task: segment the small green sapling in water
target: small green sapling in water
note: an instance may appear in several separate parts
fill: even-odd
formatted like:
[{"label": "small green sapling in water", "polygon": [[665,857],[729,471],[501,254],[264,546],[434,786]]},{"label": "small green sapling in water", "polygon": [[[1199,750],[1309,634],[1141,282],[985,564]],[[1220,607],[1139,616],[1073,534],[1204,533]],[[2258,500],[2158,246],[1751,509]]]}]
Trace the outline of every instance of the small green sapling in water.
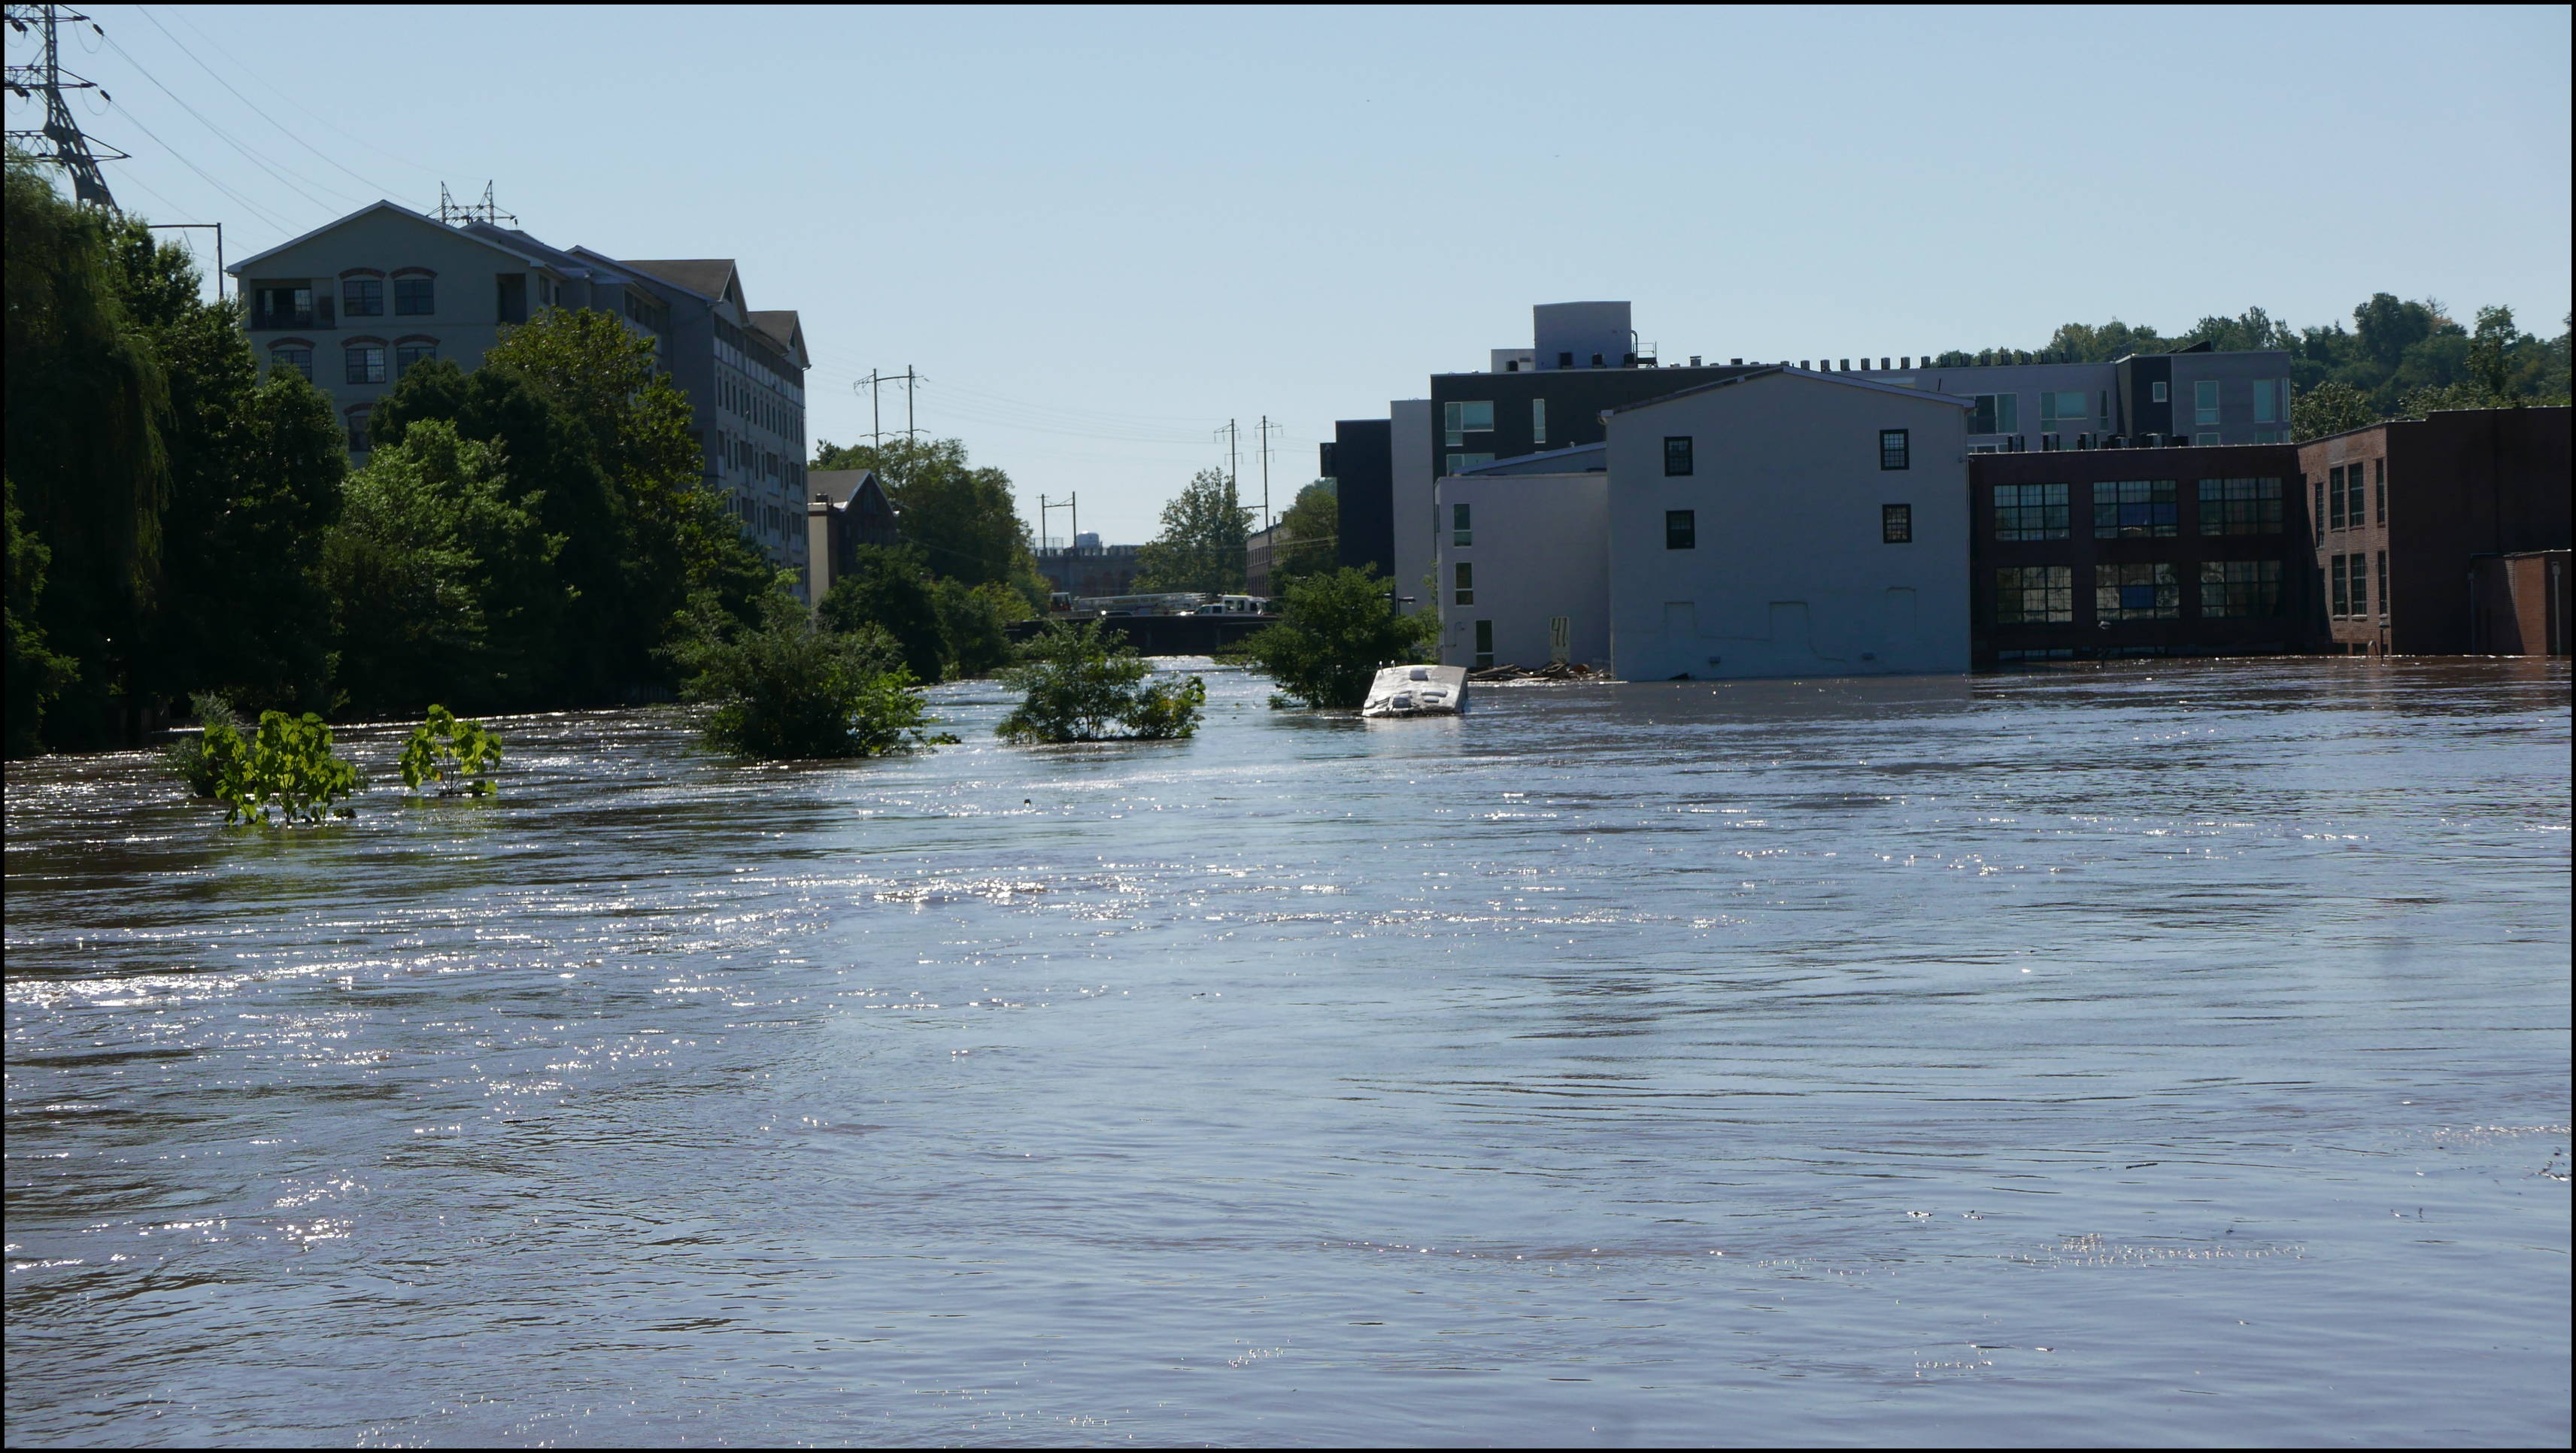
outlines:
[{"label": "small green sapling in water", "polygon": [[430,705],[425,723],[411,734],[399,764],[405,785],[415,790],[430,782],[441,783],[440,794],[488,795],[496,790],[490,774],[501,763],[501,741],[478,722],[461,720],[441,704]]},{"label": "small green sapling in water", "polygon": [[228,807],[227,822],[269,821],[272,808],[281,811],[285,824],[318,823],[331,815],[352,816],[351,809],[332,810],[337,799],[354,794],[360,786],[353,764],[333,754],[331,729],[311,712],[292,718],[277,710],[263,711],[255,736],[247,741],[235,727],[217,722],[204,732],[204,756],[213,768],[214,793]]}]

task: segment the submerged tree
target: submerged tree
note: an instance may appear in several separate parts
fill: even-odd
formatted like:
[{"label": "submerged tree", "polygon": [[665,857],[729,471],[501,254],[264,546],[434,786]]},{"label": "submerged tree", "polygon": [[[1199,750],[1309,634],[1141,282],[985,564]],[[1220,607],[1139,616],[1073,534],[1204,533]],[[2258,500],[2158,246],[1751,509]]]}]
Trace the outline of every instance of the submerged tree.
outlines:
[{"label": "submerged tree", "polygon": [[953,738],[926,733],[927,709],[893,637],[872,624],[850,631],[828,631],[789,593],[783,577],[763,601],[759,622],[746,626],[722,608],[712,591],[701,592],[682,619],[667,653],[686,674],[684,698],[714,706],[704,729],[709,742],[728,752],[765,759],[855,758],[918,750]]},{"label": "submerged tree", "polygon": [[1372,569],[1343,568],[1291,584],[1280,622],[1248,637],[1236,651],[1298,703],[1315,708],[1356,708],[1364,702],[1377,670],[1416,659],[1438,631],[1437,617],[1428,611],[1409,616],[1396,613],[1387,582]]},{"label": "submerged tree", "polygon": [[1195,675],[1179,681],[1151,681],[1153,664],[1122,641],[1112,646],[1098,620],[1077,625],[1057,620],[1023,648],[1019,664],[1004,671],[1003,679],[1024,694],[1021,704],[1001,721],[996,733],[1007,740],[1042,743],[1084,742],[1112,739],[1173,739],[1194,734],[1206,696],[1204,681]]}]

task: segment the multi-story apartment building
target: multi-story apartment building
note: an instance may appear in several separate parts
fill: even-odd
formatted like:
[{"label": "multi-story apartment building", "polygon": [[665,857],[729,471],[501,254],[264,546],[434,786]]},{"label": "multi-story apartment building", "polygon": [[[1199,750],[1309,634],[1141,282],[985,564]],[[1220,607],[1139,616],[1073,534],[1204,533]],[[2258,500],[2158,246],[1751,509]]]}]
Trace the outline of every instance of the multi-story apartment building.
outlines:
[{"label": "multi-story apartment building", "polygon": [[2566,650],[2565,554],[2570,546],[2571,413],[2562,406],[2435,412],[2425,420],[2385,422],[2297,445],[2297,469],[2304,478],[2315,590],[2324,603],[2332,650],[2355,654],[2555,654]]},{"label": "multi-story apartment building", "polygon": [[663,366],[693,406],[705,458],[705,476],[776,565],[802,569],[806,558],[804,374],[810,363],[796,313],[749,311],[734,263],[724,260],[624,262],[587,248],[557,249],[522,231],[477,220],[454,225],[382,201],[229,267],[249,303],[250,341],[263,369],[295,368],[334,399],[355,457],[369,453],[368,415],[406,369],[442,357],[472,370],[506,329],[549,307],[600,309],[654,342]]}]

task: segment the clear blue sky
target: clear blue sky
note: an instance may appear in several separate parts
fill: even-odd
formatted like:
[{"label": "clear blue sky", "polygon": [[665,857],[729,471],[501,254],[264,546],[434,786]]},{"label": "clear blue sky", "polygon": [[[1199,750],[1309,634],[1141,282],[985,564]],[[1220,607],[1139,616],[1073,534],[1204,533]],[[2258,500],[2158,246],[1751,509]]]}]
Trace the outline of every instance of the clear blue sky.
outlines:
[{"label": "clear blue sky", "polygon": [[1134,542],[1193,469],[1221,460],[1224,421],[1282,420],[1273,502],[1313,475],[1316,439],[1528,335],[1532,302],[1624,297],[1663,356],[1857,356],[2044,341],[2059,322],[2117,317],[2170,330],[2257,304],[2298,325],[2336,321],[2374,290],[2514,308],[2528,330],[2554,334],[2570,305],[2570,28],[2567,8],[1620,10],[1603,8],[1250,11],[254,8],[101,5],[70,61],[115,96],[87,125],[136,157],[107,169],[120,201],[159,220],[224,220],[237,258],[383,195],[419,208],[484,185],[537,236],[621,255],[737,257],[753,306],[799,308],[813,349],[812,433],[846,441],[868,427],[853,378],[918,366],[920,422],[1012,473],[1033,520],[1036,494],[1081,493],[1083,527]]}]

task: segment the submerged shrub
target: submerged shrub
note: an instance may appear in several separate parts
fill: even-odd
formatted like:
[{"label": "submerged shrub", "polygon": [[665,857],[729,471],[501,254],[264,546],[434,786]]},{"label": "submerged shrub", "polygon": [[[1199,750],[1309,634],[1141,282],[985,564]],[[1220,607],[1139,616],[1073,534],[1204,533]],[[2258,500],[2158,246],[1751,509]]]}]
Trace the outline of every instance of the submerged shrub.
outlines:
[{"label": "submerged shrub", "polygon": [[219,726],[238,734],[244,726],[243,719],[220,694],[202,691],[191,696],[192,707],[201,727],[199,734],[179,738],[162,748],[160,767],[164,773],[185,784],[193,797],[214,798],[217,794],[218,772],[207,748],[210,733]]},{"label": "submerged shrub", "polygon": [[430,705],[425,723],[412,732],[400,761],[400,771],[406,786],[416,790],[431,781],[443,784],[440,792],[488,795],[496,789],[490,775],[501,761],[501,740],[476,722],[461,720],[441,704]]},{"label": "submerged shrub", "polygon": [[1153,665],[1123,642],[1112,647],[1097,620],[1077,626],[1059,620],[1022,648],[1019,663],[1001,673],[1004,681],[1024,693],[1023,703],[1000,722],[997,733],[1006,740],[1055,743],[1112,739],[1172,739],[1193,735],[1206,697],[1205,683],[1198,677],[1147,684]]},{"label": "submerged shrub", "polygon": [[[214,793],[228,808],[227,823],[270,820],[271,809],[279,810],[286,824],[322,822],[339,798],[355,794],[360,786],[353,764],[333,753],[331,728],[312,712],[291,718],[278,710],[263,711],[255,737],[246,741],[233,725],[211,724],[203,734],[204,754],[214,768]],[[335,815],[353,815],[346,808]]]},{"label": "submerged shrub", "polygon": [[714,704],[704,731],[710,743],[733,753],[766,759],[855,758],[910,751],[956,738],[925,733],[926,706],[893,636],[870,622],[845,632],[819,628],[808,611],[781,587],[762,600],[759,623],[743,626],[724,613],[711,593],[701,593],[683,616],[668,654],[687,674],[684,699]]},{"label": "submerged shrub", "polygon": [[1250,636],[1232,653],[1272,679],[1286,696],[1308,707],[1355,708],[1363,704],[1376,672],[1385,666],[1416,661],[1439,630],[1435,612],[1425,611],[1409,617],[1396,614],[1387,583],[1368,568],[1346,568],[1310,576],[1288,585],[1281,622]]}]

